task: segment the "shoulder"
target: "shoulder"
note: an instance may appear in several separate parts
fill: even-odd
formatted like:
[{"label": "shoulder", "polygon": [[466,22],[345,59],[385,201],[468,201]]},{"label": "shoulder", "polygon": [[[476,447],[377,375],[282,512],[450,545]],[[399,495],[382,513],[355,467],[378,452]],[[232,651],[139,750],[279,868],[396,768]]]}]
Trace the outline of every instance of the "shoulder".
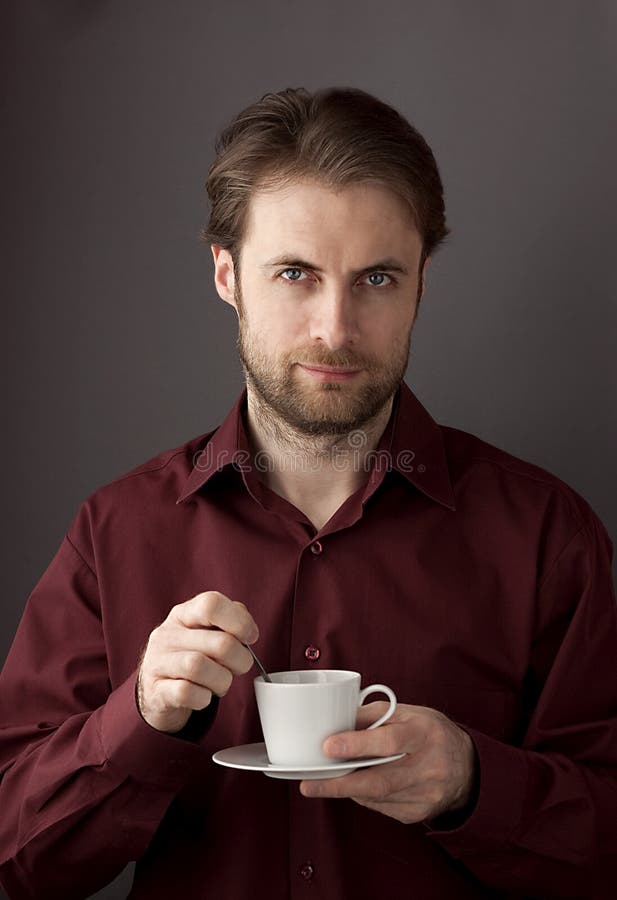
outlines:
[{"label": "shoulder", "polygon": [[214,432],[214,430],[193,438],[174,448],[165,450],[117,477],[110,482],[100,487],[89,497],[87,501],[104,501],[135,493],[152,494],[159,500],[163,500],[168,494],[175,502],[184,482],[194,467],[196,461]]},{"label": "shoulder", "polygon": [[77,546],[92,544],[94,532],[100,535],[113,529],[117,537],[135,528],[146,531],[156,522],[162,519],[173,521],[176,501],[200,454],[216,429],[192,438],[179,446],[159,452],[154,456],[99,487],[82,501],[68,533],[69,539]]},{"label": "shoulder", "polygon": [[456,497],[463,502],[470,494],[487,504],[496,503],[505,505],[515,514],[528,513],[546,520],[558,517],[572,534],[576,531],[583,530],[587,533],[601,531],[608,540],[604,527],[587,500],[570,485],[545,468],[517,456],[468,432],[453,427],[440,425],[451,478]]}]

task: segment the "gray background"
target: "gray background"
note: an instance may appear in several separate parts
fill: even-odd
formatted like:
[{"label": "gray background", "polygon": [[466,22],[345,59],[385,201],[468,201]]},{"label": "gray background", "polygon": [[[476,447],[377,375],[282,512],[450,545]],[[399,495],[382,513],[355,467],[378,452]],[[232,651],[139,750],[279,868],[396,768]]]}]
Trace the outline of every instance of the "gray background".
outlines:
[{"label": "gray background", "polygon": [[[334,85],[362,87],[396,106],[421,130],[433,148],[443,176],[452,236],[433,262],[414,337],[407,380],[438,421],[462,428],[558,474],[589,501],[616,540],[617,522],[614,464],[617,445],[616,376],[617,101],[617,2],[581,0],[344,2],[149,0],[12,0],[0,9],[4,246],[2,506],[4,510],[0,660],[4,660],[28,594],[51,559],[81,501],[99,486],[157,453],[217,425],[243,385],[234,347],[235,315],[214,292],[210,251],[197,237],[207,214],[203,186],[217,132],[236,112],[272,89]],[[97,897],[124,898],[130,882],[128,871]]]}]

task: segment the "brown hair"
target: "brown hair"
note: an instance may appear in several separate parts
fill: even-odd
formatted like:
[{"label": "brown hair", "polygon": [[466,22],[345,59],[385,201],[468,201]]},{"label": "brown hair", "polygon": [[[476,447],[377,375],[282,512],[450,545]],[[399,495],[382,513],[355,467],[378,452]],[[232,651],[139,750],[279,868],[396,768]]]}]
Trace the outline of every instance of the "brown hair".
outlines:
[{"label": "brown hair", "polygon": [[442,183],[433,153],[421,134],[394,108],[360,89],[330,87],[311,94],[304,88],[286,89],[276,93],[268,93],[238,114],[221,132],[215,142],[216,157],[209,170],[206,185],[211,208],[208,226],[201,233],[205,242],[230,250],[238,278],[240,251],[245,232],[248,205],[254,191],[279,187],[303,177],[311,177],[328,187],[337,188],[360,182],[373,182],[391,189],[409,203],[417,229],[424,240],[420,267],[450,232],[446,225]]}]

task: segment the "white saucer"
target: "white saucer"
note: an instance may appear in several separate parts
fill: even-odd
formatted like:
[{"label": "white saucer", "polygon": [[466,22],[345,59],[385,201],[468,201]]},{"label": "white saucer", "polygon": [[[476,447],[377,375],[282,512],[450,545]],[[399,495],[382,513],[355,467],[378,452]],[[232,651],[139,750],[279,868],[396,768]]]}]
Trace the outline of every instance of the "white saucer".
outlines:
[{"label": "white saucer", "polygon": [[223,766],[245,770],[262,772],[269,777],[291,780],[320,779],[339,777],[350,773],[359,768],[379,765],[394,761],[404,757],[403,753],[387,757],[366,758],[354,760],[351,766],[350,760],[337,762],[315,767],[297,767],[274,765],[270,763],[267,756],[264,742],[260,742],[233,747],[218,751],[212,755],[213,761]]}]

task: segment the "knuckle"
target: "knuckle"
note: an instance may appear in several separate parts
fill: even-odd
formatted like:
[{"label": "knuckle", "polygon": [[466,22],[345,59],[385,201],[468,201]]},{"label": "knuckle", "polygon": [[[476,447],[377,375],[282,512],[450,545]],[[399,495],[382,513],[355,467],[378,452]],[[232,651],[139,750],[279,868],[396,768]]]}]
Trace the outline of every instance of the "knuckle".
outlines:
[{"label": "knuckle", "polygon": [[208,591],[197,595],[197,604],[200,616],[203,618],[209,618],[216,609],[216,603],[212,591]]},{"label": "knuckle", "polygon": [[224,594],[219,591],[213,590],[204,592],[204,596],[206,597],[211,609],[217,609],[229,603],[228,598]]},{"label": "knuckle", "polygon": [[196,708],[199,709],[204,709],[210,705],[213,695],[211,689],[204,689],[204,692],[199,704]]},{"label": "knuckle", "polygon": [[218,656],[225,657],[231,652],[235,643],[235,638],[227,632],[223,631],[212,631],[210,639]]},{"label": "knuckle", "polygon": [[147,649],[150,649],[152,647],[158,647],[162,640],[164,633],[162,623],[153,629],[150,633],[147,644]]},{"label": "knuckle", "polygon": [[439,746],[444,746],[447,741],[447,734],[445,726],[448,720],[440,713],[432,717],[431,717],[428,729],[428,735],[433,743]]},{"label": "knuckle", "polygon": [[210,613],[211,607],[210,592],[202,592],[195,595],[185,602],[177,607],[179,612],[183,607],[188,610],[200,620],[205,622]]},{"label": "knuckle", "polygon": [[232,685],[233,681],[233,677],[232,673],[226,670],[221,679],[222,683],[222,687],[219,692],[219,696],[223,697],[228,693]]},{"label": "knuckle", "polygon": [[202,668],[203,662],[202,655],[197,651],[186,651],[182,657],[182,673],[192,680],[197,680]]},{"label": "knuckle", "polygon": [[161,624],[176,622],[181,616],[183,611],[192,603],[193,603],[195,598],[192,598],[176,604],[172,606],[163,622]]},{"label": "knuckle", "polygon": [[249,609],[246,604],[240,601],[232,601],[232,605],[235,619],[238,625],[248,635],[249,633],[254,631],[257,626],[255,621]]},{"label": "knuckle", "polygon": [[181,707],[185,707],[189,705],[189,697],[191,689],[189,683],[183,680],[179,679],[173,685],[171,689],[172,698],[177,706]]}]

